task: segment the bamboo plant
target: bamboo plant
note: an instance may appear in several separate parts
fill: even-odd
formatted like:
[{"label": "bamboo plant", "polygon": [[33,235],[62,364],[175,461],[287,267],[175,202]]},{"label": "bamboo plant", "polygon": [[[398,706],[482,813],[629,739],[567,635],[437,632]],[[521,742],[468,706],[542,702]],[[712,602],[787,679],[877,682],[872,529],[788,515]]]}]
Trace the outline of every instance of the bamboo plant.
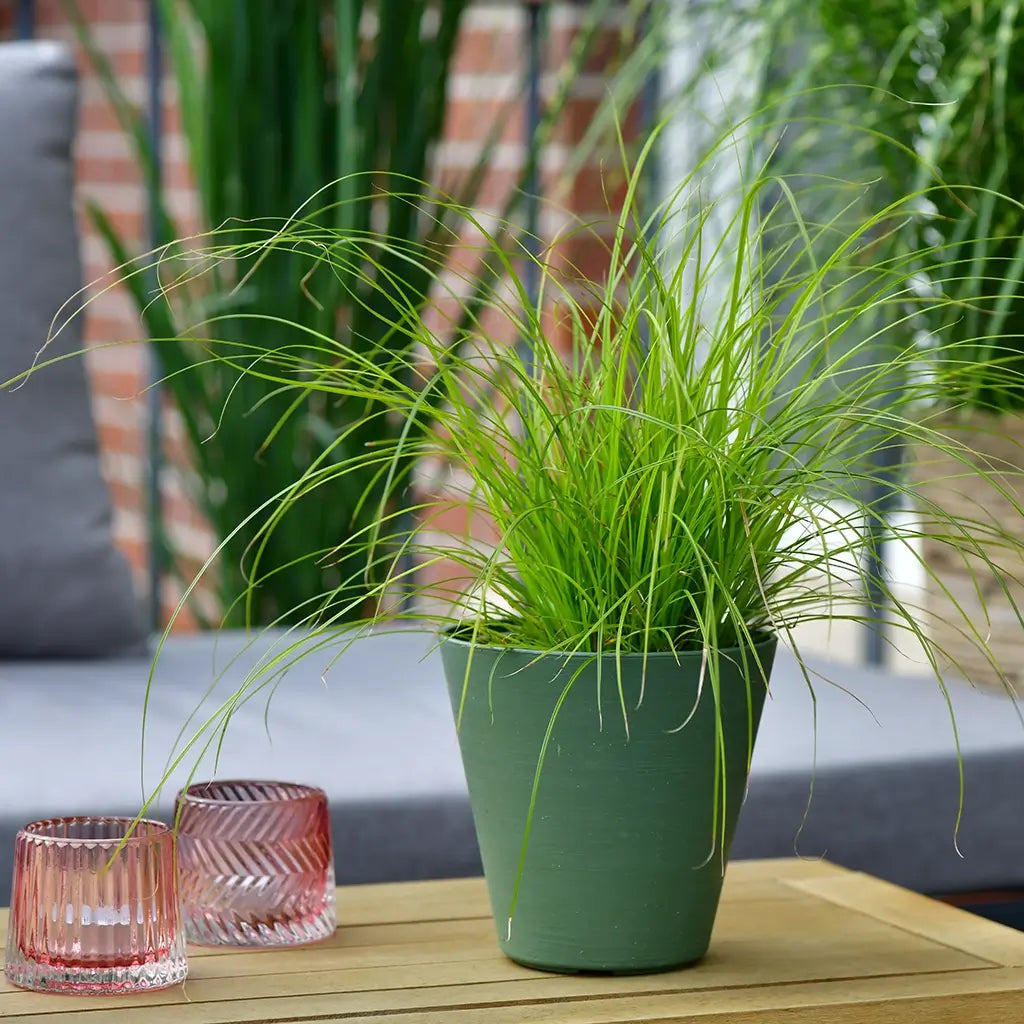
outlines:
[{"label": "bamboo plant", "polygon": [[[397,353],[410,354],[411,337],[385,326],[397,316],[395,293],[423,309],[443,255],[436,242],[449,211],[417,200],[431,195],[432,154],[442,135],[454,51],[468,0],[258,0],[235,5],[219,0],[159,0],[204,231],[217,228],[224,243],[238,248],[238,259],[213,264],[207,274],[155,281],[98,205],[88,210],[129,286],[150,338],[157,339],[166,389],[184,420],[198,505],[225,547],[215,576],[225,623],[291,621],[295,611],[342,580],[358,579],[367,569],[364,551],[344,538],[364,532],[387,486],[406,487],[408,474],[337,477],[310,498],[296,499],[261,547],[261,564],[275,568],[242,603],[267,502],[329,449],[331,460],[344,462],[371,443],[393,443],[403,425],[387,417],[385,397],[289,393],[253,374],[241,376],[210,355],[191,328],[216,311],[221,335],[245,344],[254,363],[279,349],[283,323],[303,326],[307,338],[336,337],[371,361],[388,364]],[[317,227],[331,233],[365,235],[372,227],[397,243],[366,280],[353,268],[339,277],[282,248],[256,257],[246,245],[256,224],[291,216],[313,196]],[[611,0],[601,0],[586,15],[528,150],[524,185],[598,36]],[[143,121],[131,105],[71,0],[66,5],[149,179],[156,162]],[[462,199],[474,201],[495,145],[516,108],[514,103],[481,135],[477,162],[459,184]],[[186,252],[190,245],[158,195],[157,240],[164,255]],[[618,102],[637,73],[620,73]],[[328,561],[305,558],[311,549],[333,553]],[[519,189],[504,212],[509,217],[523,196]],[[642,48],[623,65],[640,67]],[[350,615],[357,607],[338,596]]]}]

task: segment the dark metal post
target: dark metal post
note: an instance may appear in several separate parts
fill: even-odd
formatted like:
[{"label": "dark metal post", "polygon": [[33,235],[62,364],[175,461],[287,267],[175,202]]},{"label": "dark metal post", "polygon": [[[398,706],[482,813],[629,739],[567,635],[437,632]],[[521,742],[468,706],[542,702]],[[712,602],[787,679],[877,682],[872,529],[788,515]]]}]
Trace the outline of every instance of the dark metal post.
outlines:
[{"label": "dark metal post", "polygon": [[[660,65],[655,65],[646,76],[640,97],[641,119],[643,130],[649,133],[658,125],[660,117],[662,82]],[[655,207],[662,202],[663,174],[662,162],[657,151],[662,147],[657,147],[648,162],[645,171],[650,206]],[[657,30],[654,22],[653,5],[649,4],[644,10],[640,25],[641,38]],[[652,225],[652,234],[656,228]]]},{"label": "dark metal post", "polygon": [[18,0],[17,15],[17,34],[19,39],[29,39],[33,37],[35,26],[35,4],[34,0]]},{"label": "dark metal post", "polygon": [[[540,230],[541,185],[540,180],[540,154],[531,146],[542,120],[541,77],[542,73],[543,13],[541,0],[524,0],[525,6],[528,60],[527,65],[525,131],[525,141],[528,148],[528,164],[525,185],[525,248],[528,255],[524,275],[524,283],[529,300],[535,304],[539,296],[540,282],[540,269],[536,261],[541,251]],[[528,371],[532,371],[534,360],[533,348],[527,338],[520,340],[521,356]]]},{"label": "dark metal post", "polygon": [[[655,65],[646,76],[640,96],[640,106],[642,130],[650,135],[659,122],[661,114],[662,82],[660,65]],[[663,147],[657,143],[644,168],[646,191],[643,209],[645,217],[652,217],[665,200],[663,189],[664,176],[662,159]],[[643,12],[640,27],[641,38],[657,30],[653,18],[653,4],[648,4]],[[644,353],[650,352],[650,325],[645,317],[641,322],[641,334]],[[647,240],[652,241],[657,235],[660,225],[652,219],[647,232]],[[642,380],[639,375],[635,387],[637,400],[641,396]]]},{"label": "dark metal post", "polygon": [[[872,455],[877,478],[867,498],[875,512],[867,526],[868,544],[865,556],[864,570],[867,581],[867,603],[874,614],[883,615],[885,608],[883,579],[888,567],[885,555],[885,543],[889,535],[888,518],[899,507],[899,495],[896,478],[902,459],[902,452],[891,440],[887,446]],[[883,617],[868,625],[865,641],[865,661],[872,665],[882,665],[886,662],[887,630]]]},{"label": "dark metal post", "polygon": [[[163,460],[162,407],[162,389],[159,384],[160,363],[152,343],[149,348],[148,430],[147,434],[148,462],[147,489],[148,496],[150,605],[151,625],[154,630],[161,629],[162,581],[165,568],[165,540],[163,527],[161,473]],[[162,185],[162,75],[161,28],[157,0],[150,0],[148,24],[149,33],[147,61],[148,91],[148,125],[152,159],[147,189],[147,204],[148,236],[151,249],[156,249],[161,240],[160,201]],[[151,288],[159,287],[155,266],[150,273]]]}]

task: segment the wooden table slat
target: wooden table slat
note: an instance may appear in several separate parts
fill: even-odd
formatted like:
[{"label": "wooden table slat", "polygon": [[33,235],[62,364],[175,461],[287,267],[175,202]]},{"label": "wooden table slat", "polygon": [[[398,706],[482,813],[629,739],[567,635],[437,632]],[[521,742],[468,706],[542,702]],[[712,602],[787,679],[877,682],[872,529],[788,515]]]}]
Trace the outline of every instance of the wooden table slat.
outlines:
[{"label": "wooden table slat", "polygon": [[953,908],[820,861],[738,862],[730,867],[710,953],[697,967],[645,977],[558,976],[529,970],[506,960],[497,949],[483,881],[475,879],[339,889],[341,928],[331,940],[310,947],[275,950],[191,950],[190,978],[183,988],[136,996],[101,999],[49,996],[0,985],[0,1020],[57,1024],[111,1022],[159,1024],[255,1024],[271,1021],[390,1019],[407,1024],[479,1021],[483,1024],[609,1024],[620,1021],[700,1021],[709,1024],[801,1024],[939,1020],[971,1022],[1024,1020],[1024,936]]},{"label": "wooden table slat", "polygon": [[980,916],[967,913],[949,914],[945,904],[864,874],[851,874],[843,877],[807,879],[790,883],[795,887],[878,921],[885,921],[908,932],[952,948],[971,951],[973,955],[1001,966],[1024,966],[1024,932],[994,923]]},{"label": "wooden table slat", "polygon": [[[1024,1001],[1024,968],[1000,968],[989,971],[952,972],[918,976],[844,980],[836,983],[812,983],[678,993],[643,993],[592,998],[566,998],[485,1006],[460,1003],[447,988],[434,989],[436,1004],[411,1013],[401,1011],[393,1017],[402,1024],[434,1024],[479,1021],[491,1024],[611,1024],[615,1022],[659,1022],[715,1024],[887,1024],[960,1024],[1012,1024],[1020,1019]],[[127,1024],[144,1019],[145,1024],[172,1024],[202,1021],[206,1024],[266,1024],[307,1019],[318,1021],[384,1020],[388,1015],[375,1009],[379,1002],[373,993],[359,993],[340,1002],[334,997],[314,995],[304,999],[299,1017],[295,1000],[286,997],[211,1004],[193,1003],[147,1007],[142,1016],[138,1007],[116,1006],[117,1001],[78,1000],[59,1017],[60,1024]],[[53,1013],[30,1013],[10,1018],[22,1024],[58,1024]]]}]

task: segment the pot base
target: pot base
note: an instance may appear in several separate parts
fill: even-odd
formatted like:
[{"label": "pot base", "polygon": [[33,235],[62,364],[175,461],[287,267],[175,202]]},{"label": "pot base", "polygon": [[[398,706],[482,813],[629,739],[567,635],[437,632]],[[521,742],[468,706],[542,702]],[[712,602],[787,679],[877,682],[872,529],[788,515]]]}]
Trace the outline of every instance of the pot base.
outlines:
[{"label": "pot base", "polygon": [[570,967],[541,964],[505,953],[509,959],[518,964],[529,969],[550,974],[604,977],[622,977],[666,973],[683,968],[695,966],[703,959],[703,955],[680,962],[658,965],[621,969],[603,969]]}]

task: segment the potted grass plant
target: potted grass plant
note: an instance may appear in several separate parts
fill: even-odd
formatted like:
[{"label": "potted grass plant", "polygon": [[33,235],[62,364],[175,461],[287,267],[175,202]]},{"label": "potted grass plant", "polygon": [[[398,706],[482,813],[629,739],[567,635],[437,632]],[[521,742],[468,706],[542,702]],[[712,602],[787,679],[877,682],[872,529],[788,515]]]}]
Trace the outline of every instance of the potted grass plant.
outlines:
[{"label": "potted grass plant", "polygon": [[[642,214],[641,191],[655,132],[630,170],[622,212],[602,234],[609,262],[603,279],[586,281],[567,270],[560,239],[538,257],[465,209],[449,203],[448,256],[431,253],[439,311],[466,293],[456,265],[495,277],[469,336],[445,337],[439,317],[425,317],[420,295],[379,273],[391,260],[421,261],[420,249],[369,231],[324,229],[322,217],[290,221],[249,242],[250,252],[284,250],[338,276],[389,289],[387,329],[405,340],[372,354],[303,327],[299,339],[279,320],[279,344],[257,354],[235,335],[218,341],[216,316],[200,325],[210,357],[293,396],[369,397],[403,428],[354,452],[335,441],[274,499],[267,532],[298,494],[307,497],[346,474],[389,480],[429,463],[471,517],[487,519],[496,541],[485,547],[437,530],[435,496],[410,488],[405,504],[379,502],[368,527],[338,543],[360,546],[374,571],[338,583],[347,601],[375,609],[361,625],[437,630],[500,944],[509,957],[554,971],[650,972],[698,960],[707,949],[778,642],[789,644],[802,666],[797,629],[813,621],[888,619],[889,629],[915,639],[937,676],[942,647],[884,578],[871,579],[871,522],[885,513],[870,500],[879,452],[910,441],[934,444],[980,480],[988,473],[910,411],[963,383],[953,357],[927,377],[906,374],[914,355],[864,331],[865,323],[898,330],[921,253],[876,264],[877,234],[914,196],[851,223],[805,217],[797,186],[757,168],[721,204],[700,202],[702,177],[716,156],[704,158],[671,199]],[[216,740],[236,708],[309,647],[308,633],[344,645],[359,639],[334,593],[302,613],[304,633],[253,674],[177,755],[172,768]],[[942,540],[952,549],[987,558],[951,513]],[[895,541],[913,549],[921,529],[905,520],[892,526]],[[194,266],[239,255],[213,238]],[[958,625],[983,654],[986,640],[970,620]],[[417,190],[393,198],[421,210]],[[250,586],[261,586],[257,543]],[[480,240],[473,260],[466,253],[469,234]]]}]

